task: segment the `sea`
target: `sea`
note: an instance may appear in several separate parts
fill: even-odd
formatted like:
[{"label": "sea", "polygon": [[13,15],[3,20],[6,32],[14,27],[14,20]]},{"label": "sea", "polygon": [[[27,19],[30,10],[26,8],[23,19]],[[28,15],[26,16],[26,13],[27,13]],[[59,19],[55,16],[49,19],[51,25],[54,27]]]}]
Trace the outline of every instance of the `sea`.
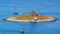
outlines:
[{"label": "sea", "polygon": [[[60,34],[60,0],[0,0],[0,34]],[[33,10],[38,14],[44,16],[52,17],[58,19],[56,21],[52,22],[37,22],[39,23],[35,22],[37,23],[31,22],[12,22],[4,20],[6,18],[20,16],[25,16],[30,14]],[[18,14],[14,14],[14,12],[16,12],[17,10]],[[21,31],[22,29],[23,31],[24,32]]]}]

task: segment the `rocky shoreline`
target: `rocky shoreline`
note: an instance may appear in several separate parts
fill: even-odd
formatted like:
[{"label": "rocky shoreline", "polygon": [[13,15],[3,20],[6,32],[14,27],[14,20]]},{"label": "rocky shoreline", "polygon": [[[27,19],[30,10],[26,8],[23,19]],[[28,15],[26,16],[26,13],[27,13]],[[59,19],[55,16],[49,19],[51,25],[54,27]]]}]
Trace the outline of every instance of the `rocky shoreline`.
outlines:
[{"label": "rocky shoreline", "polygon": [[40,20],[41,19],[37,20],[33,19],[34,20],[16,20],[15,17],[11,17],[13,18],[6,18],[5,20],[9,21],[20,22],[51,22],[56,20],[56,18],[53,18],[49,17],[48,19]]},{"label": "rocky shoreline", "polygon": [[56,21],[58,19],[51,17],[43,16],[36,14],[33,10],[32,13],[26,16],[19,16],[15,17],[7,18],[4,20],[10,21],[21,22],[49,22]]}]

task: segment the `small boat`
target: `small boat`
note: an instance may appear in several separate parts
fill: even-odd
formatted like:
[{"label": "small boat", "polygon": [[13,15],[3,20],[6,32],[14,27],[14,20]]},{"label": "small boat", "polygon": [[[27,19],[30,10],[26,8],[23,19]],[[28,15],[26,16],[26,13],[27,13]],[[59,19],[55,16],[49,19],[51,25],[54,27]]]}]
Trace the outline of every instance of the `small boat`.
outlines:
[{"label": "small boat", "polygon": [[19,14],[18,10],[17,12],[17,7],[15,5],[14,10],[15,8],[15,12],[12,13],[14,14]]},{"label": "small boat", "polygon": [[19,31],[22,33],[24,33],[24,30],[22,29]]},{"label": "small boat", "polygon": [[20,14],[18,12],[14,12],[13,14]]}]

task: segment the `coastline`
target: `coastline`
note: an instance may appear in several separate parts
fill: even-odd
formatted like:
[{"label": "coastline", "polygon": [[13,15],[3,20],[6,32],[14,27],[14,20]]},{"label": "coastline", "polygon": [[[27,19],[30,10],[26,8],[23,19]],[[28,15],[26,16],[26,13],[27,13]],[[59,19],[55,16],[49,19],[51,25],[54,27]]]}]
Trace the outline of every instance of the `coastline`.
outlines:
[{"label": "coastline", "polygon": [[8,18],[7,18],[4,20],[10,21],[21,22],[49,22],[56,21],[56,18],[44,16],[39,15],[33,11],[28,15],[26,16],[19,16]]},{"label": "coastline", "polygon": [[54,18],[50,17],[46,19],[42,19],[41,21],[41,19],[37,20],[32,19],[34,20],[16,20],[15,17],[13,17],[5,19],[8,21],[20,22],[51,22],[56,20],[56,18]]}]

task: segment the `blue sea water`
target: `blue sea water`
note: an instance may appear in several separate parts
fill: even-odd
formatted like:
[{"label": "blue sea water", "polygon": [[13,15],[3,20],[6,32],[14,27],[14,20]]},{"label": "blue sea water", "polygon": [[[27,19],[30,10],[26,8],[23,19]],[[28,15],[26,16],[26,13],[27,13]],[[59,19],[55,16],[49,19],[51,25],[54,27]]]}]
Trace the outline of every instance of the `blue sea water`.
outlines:
[{"label": "blue sea water", "polygon": [[[60,34],[60,0],[0,0],[0,34]],[[13,22],[5,21],[2,19],[11,17],[16,16],[23,16],[28,15],[31,11],[32,13],[32,9],[33,10],[40,15],[52,17],[57,18],[57,21],[51,22],[41,22],[37,23],[27,22],[29,23],[23,22]],[[15,6],[16,4],[16,8],[19,13],[18,15],[13,14],[14,11],[15,13],[15,7],[14,9]],[[24,29],[24,33],[19,32],[21,31],[19,30]]]}]

